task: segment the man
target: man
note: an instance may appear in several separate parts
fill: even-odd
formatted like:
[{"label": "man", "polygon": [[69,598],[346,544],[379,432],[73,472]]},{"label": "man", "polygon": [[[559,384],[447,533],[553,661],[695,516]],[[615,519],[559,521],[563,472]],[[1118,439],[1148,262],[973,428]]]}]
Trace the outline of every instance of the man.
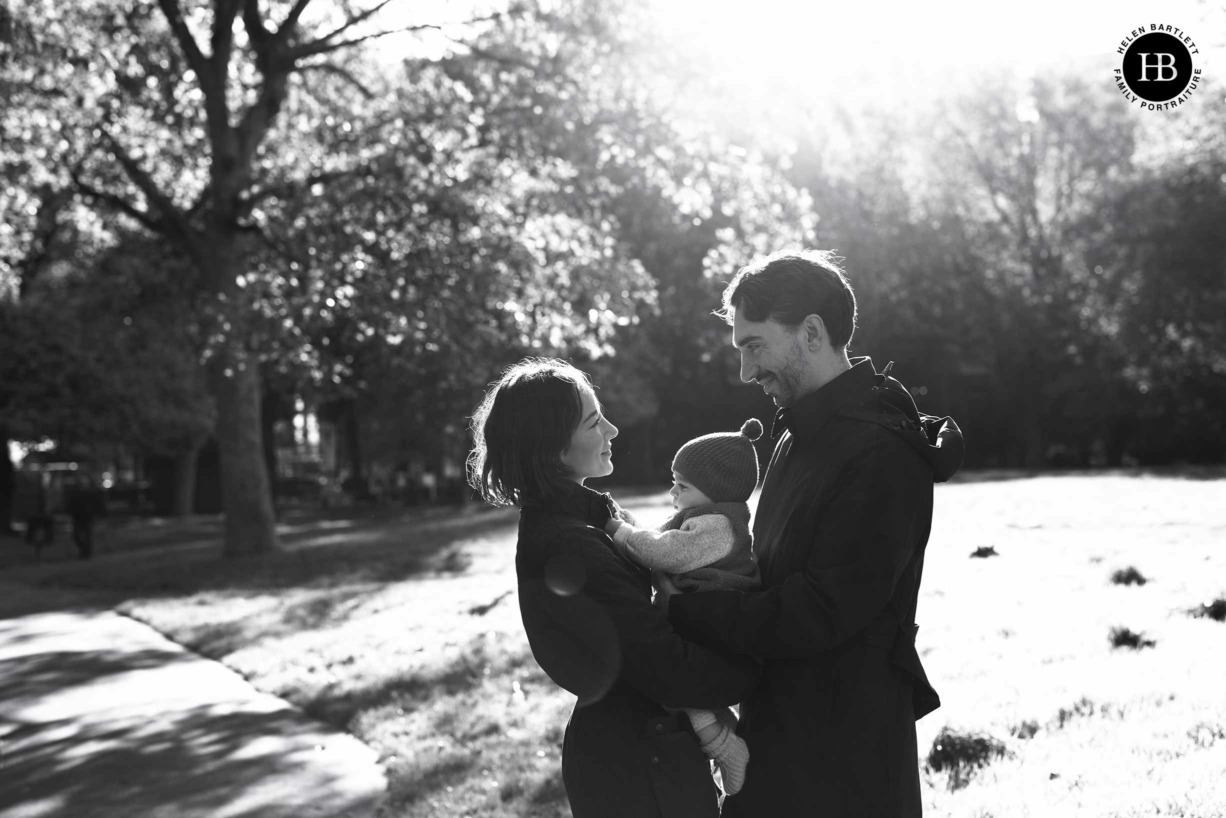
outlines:
[{"label": "man", "polygon": [[724,292],[721,316],[730,324],[741,355],[741,380],[758,383],[779,407],[771,436],[779,436],[765,478],[753,530],[764,585],[758,592],[716,591],[675,595],[667,602],[674,627],[689,639],[726,650],[754,654],[764,662],[762,680],[742,706],[739,732],[751,753],[744,789],[726,800],[724,818],[800,816],[893,818],[922,815],[914,720],[940,705],[915,652],[915,610],[933,505],[933,483],[950,478],[962,462],[962,437],[953,421],[919,414],[908,391],[865,358],[848,359],[847,349],[855,327],[856,303],[848,282],[830,253],[779,253],[740,271]]}]

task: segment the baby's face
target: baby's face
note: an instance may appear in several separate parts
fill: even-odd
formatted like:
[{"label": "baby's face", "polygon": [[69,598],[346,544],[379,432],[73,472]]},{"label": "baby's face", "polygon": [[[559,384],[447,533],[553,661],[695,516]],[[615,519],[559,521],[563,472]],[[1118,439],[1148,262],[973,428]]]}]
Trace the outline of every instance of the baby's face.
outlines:
[{"label": "baby's face", "polygon": [[702,492],[687,482],[684,476],[674,471],[673,476],[673,486],[669,493],[673,500],[674,510],[681,511],[698,506],[712,504],[712,500]]}]

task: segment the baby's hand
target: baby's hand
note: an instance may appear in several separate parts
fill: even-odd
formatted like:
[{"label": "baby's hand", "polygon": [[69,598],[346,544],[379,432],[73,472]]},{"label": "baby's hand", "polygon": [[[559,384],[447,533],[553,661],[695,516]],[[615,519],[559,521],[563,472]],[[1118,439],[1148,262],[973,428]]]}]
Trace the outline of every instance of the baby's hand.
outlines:
[{"label": "baby's hand", "polygon": [[[610,500],[612,507],[612,516],[614,520],[619,520],[627,523],[631,525],[637,525],[635,518],[627,511],[623,508],[614,500],[610,496]],[[606,524],[606,532],[612,533]]]},{"label": "baby's hand", "polygon": [[622,524],[622,520],[615,517],[609,520],[605,525],[604,529],[609,536],[612,536]]}]

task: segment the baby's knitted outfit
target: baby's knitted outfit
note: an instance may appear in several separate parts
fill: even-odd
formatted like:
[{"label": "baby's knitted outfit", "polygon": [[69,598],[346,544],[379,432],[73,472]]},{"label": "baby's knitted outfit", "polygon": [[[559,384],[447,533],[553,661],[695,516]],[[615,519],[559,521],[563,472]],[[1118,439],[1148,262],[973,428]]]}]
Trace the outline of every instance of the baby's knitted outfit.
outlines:
[{"label": "baby's knitted outfit", "polygon": [[613,542],[638,565],[668,573],[681,591],[728,589],[753,590],[759,587],[760,577],[757,563],[752,551],[752,539],[749,529],[750,510],[745,502],[722,502],[693,507],[678,512],[657,530],[641,528],[622,522],[612,534]]}]

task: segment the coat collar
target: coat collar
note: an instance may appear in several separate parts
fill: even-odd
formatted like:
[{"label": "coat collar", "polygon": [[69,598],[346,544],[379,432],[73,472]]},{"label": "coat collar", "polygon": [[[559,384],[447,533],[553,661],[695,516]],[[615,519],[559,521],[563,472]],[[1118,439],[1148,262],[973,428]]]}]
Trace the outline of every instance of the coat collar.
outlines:
[{"label": "coat collar", "polygon": [[841,408],[849,403],[856,402],[877,383],[877,374],[870,357],[852,358],[852,367],[815,391],[802,397],[792,407],[782,407],[776,412],[771,431],[771,438],[776,439],[785,429],[798,437],[808,437],[815,433]]},{"label": "coat collar", "polygon": [[608,493],[598,492],[569,480],[557,486],[553,496],[543,500],[525,499],[522,504],[524,508],[538,508],[558,515],[577,519],[602,530],[612,515],[612,498]]}]

